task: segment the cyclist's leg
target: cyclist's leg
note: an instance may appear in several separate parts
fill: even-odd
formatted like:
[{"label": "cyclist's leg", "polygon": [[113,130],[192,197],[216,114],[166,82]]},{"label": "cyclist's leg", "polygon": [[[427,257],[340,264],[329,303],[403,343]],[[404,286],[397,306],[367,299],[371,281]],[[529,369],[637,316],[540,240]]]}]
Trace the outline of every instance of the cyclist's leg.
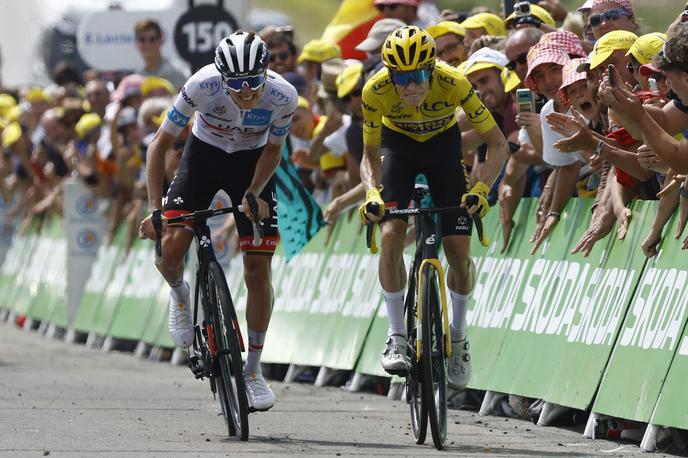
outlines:
[{"label": "cyclist's leg", "polygon": [[[218,188],[213,172],[221,169],[224,152],[203,142],[191,135],[185,147],[177,172],[163,201],[163,215],[169,218],[208,208]],[[162,258],[155,261],[158,269],[171,287],[169,329],[177,346],[184,347],[191,345],[193,338],[193,324],[190,305],[190,293],[188,284],[183,280],[184,257],[189,248],[194,235],[188,224],[169,225],[163,236],[162,245]]]},{"label": "cyclist's leg", "polygon": [[[249,350],[244,367],[247,393],[251,407],[257,410],[266,410],[273,406],[276,398],[262,377],[260,365],[260,358],[271,315],[274,297],[271,282],[271,259],[279,239],[277,224],[275,181],[272,177],[259,197],[269,205],[270,217],[263,221],[264,234],[263,243],[257,247],[253,247],[253,225],[243,212],[234,211],[241,249],[243,253],[244,277],[247,290],[247,301],[246,310]],[[230,196],[233,202],[240,202],[252,180],[256,164],[262,152],[262,148],[244,151],[231,154],[233,162],[232,168],[233,172],[226,182],[225,190]]]},{"label": "cyclist's leg", "polygon": [[[380,225],[381,233],[381,247],[379,263],[379,278],[383,293],[389,321],[388,337],[382,363],[386,370],[393,373],[406,370],[406,328],[404,320],[404,294],[406,282],[406,273],[403,260],[403,249],[408,224],[406,217],[386,217]],[[412,142],[410,138],[384,128],[382,153],[384,157],[382,179],[383,189],[381,194],[386,206],[390,208],[407,208],[412,196],[417,167],[413,160],[412,151],[407,145]]]}]

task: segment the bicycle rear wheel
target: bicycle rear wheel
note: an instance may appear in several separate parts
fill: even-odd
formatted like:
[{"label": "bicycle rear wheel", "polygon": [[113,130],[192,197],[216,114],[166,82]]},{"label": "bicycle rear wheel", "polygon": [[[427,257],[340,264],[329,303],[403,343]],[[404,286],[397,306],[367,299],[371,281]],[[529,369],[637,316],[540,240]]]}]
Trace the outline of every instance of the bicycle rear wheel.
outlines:
[{"label": "bicycle rear wheel", "polygon": [[423,399],[422,394],[422,368],[420,362],[416,357],[416,341],[417,337],[416,310],[415,301],[417,296],[415,285],[415,281],[411,280],[407,297],[406,311],[407,315],[407,326],[408,346],[407,346],[409,366],[405,384],[406,394],[406,399],[410,407],[412,431],[417,444],[424,444],[427,431],[428,412],[427,405]]},{"label": "bicycle rear wheel", "polygon": [[247,441],[249,432],[248,413],[248,404],[243,373],[243,365],[239,341],[238,323],[236,319],[236,315],[223,272],[219,264],[212,261],[209,265],[207,275],[209,296],[213,317],[213,331],[216,348],[215,362],[217,366],[217,382],[220,401],[229,434],[233,436],[239,436],[240,440]]},{"label": "bicycle rear wheel", "polygon": [[443,286],[439,284],[439,277],[433,265],[426,265],[422,271],[423,285],[422,283],[423,311],[422,329],[423,333],[422,360],[423,364],[423,399],[427,402],[431,433],[435,447],[439,450],[443,449],[446,438],[447,422],[447,391],[445,345],[443,327],[442,307],[440,301],[439,288]]}]

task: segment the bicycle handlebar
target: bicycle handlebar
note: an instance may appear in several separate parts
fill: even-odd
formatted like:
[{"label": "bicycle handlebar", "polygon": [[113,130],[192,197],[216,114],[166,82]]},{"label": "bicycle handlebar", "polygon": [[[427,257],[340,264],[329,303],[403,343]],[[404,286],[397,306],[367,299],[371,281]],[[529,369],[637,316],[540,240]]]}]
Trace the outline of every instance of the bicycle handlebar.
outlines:
[{"label": "bicycle handlebar", "polygon": [[[419,208],[397,209],[385,209],[384,215],[409,215],[432,214],[438,214],[452,212],[457,210],[462,207],[435,207],[433,208]],[[486,247],[491,243],[484,235],[484,229],[480,215],[477,211],[471,216],[476,227],[476,231],[481,244]],[[377,252],[374,236],[374,228],[376,223],[367,223],[366,234],[366,240],[367,246],[373,254]],[[379,204],[372,202],[367,204],[366,211],[373,214],[378,214],[379,208]],[[473,196],[468,196],[466,203],[467,207],[477,205],[477,197]]]},{"label": "bicycle handlebar", "polygon": [[[211,209],[201,210],[191,213],[167,219],[167,224],[172,224],[192,221],[193,222],[200,222],[212,217],[232,212],[234,211],[234,207],[225,207],[217,209]],[[162,213],[160,209],[157,209],[152,212],[152,221],[156,234],[156,244],[155,249],[157,257],[162,257],[162,251],[161,241],[162,237]],[[254,239],[252,243],[255,248],[261,245],[264,234],[262,223],[252,222],[253,227]],[[257,202],[252,194],[247,194],[247,199],[254,215],[258,214],[258,206]],[[237,206],[238,211],[243,212],[245,208],[242,204]]]}]

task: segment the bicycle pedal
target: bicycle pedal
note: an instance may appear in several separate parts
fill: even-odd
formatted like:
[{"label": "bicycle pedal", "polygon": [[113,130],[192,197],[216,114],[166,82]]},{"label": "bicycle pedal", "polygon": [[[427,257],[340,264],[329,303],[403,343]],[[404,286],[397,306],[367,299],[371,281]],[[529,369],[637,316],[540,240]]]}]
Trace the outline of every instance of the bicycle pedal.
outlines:
[{"label": "bicycle pedal", "polygon": [[204,365],[202,361],[199,357],[194,355],[189,357],[188,365],[194,375],[196,379],[202,379],[206,375],[206,371]]}]

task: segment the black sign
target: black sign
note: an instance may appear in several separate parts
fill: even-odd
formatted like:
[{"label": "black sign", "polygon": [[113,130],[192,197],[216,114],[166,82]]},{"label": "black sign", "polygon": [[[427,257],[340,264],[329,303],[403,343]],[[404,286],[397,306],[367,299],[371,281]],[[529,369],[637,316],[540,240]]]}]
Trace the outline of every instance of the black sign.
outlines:
[{"label": "black sign", "polygon": [[235,18],[220,5],[203,5],[192,7],[180,16],[175,25],[174,32],[174,43],[179,55],[190,64],[193,72],[214,61],[214,52],[221,39],[229,35],[238,29],[238,24]]}]

